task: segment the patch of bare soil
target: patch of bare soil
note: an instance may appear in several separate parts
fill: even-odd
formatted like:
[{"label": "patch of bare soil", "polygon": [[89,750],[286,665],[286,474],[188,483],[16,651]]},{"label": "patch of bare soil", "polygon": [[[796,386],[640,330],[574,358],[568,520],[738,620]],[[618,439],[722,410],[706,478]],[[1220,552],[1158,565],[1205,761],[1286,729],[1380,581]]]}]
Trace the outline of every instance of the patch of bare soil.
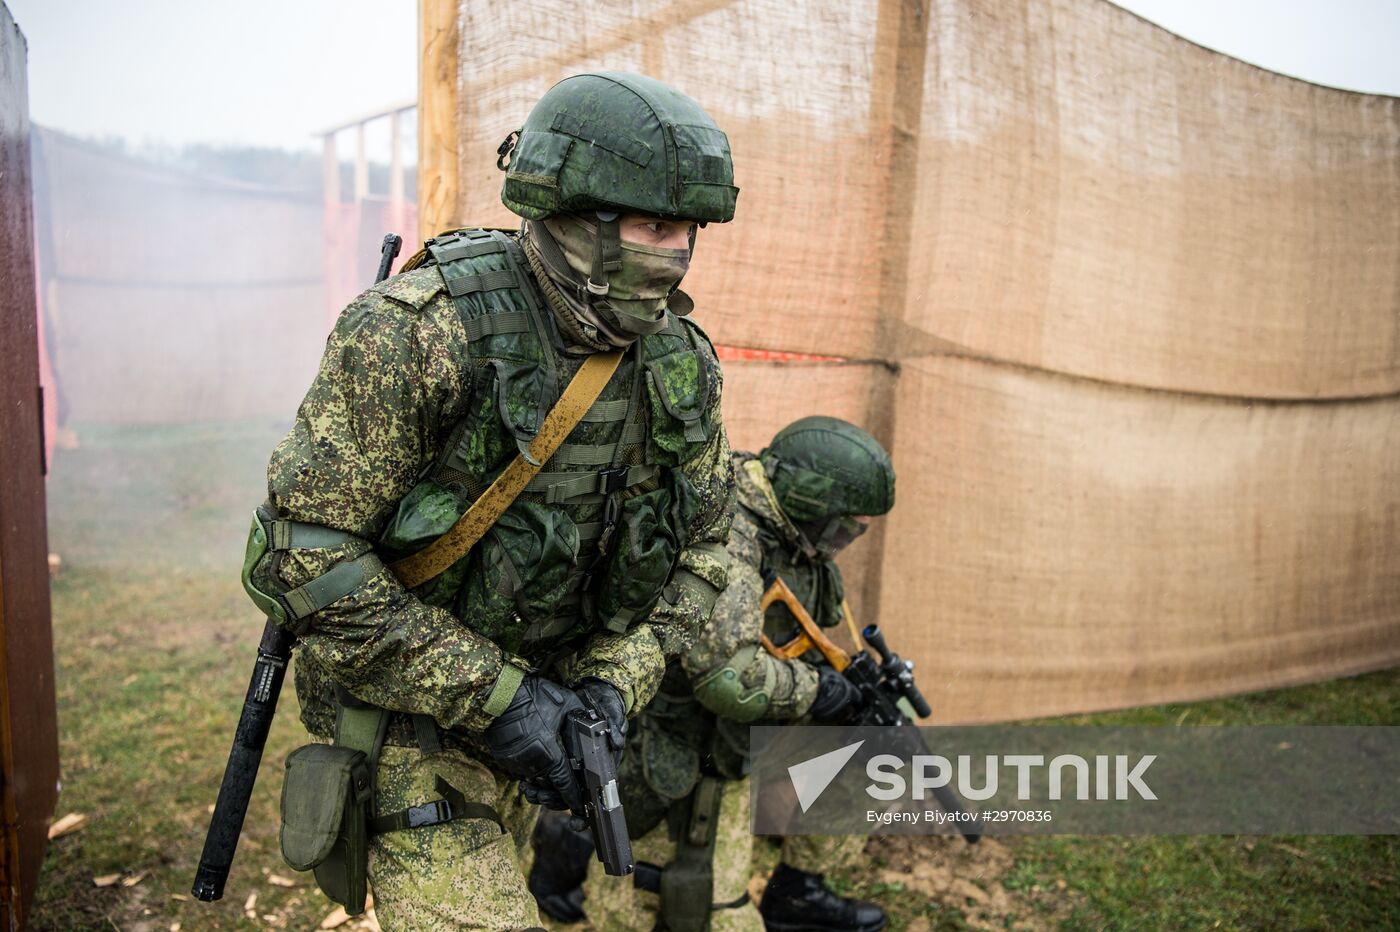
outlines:
[{"label": "patch of bare soil", "polygon": [[[1037,885],[1027,890],[1009,890],[1003,884],[1015,860],[1009,847],[993,838],[984,838],[976,844],[968,844],[961,839],[938,836],[875,836],[865,849],[875,868],[876,879],[883,884],[900,884],[907,893],[927,897],[928,901],[958,910],[973,929],[1049,930],[1057,928],[1075,906],[1070,892],[1061,886],[1049,891]],[[908,926],[909,932],[928,929],[927,919],[917,919]]]}]

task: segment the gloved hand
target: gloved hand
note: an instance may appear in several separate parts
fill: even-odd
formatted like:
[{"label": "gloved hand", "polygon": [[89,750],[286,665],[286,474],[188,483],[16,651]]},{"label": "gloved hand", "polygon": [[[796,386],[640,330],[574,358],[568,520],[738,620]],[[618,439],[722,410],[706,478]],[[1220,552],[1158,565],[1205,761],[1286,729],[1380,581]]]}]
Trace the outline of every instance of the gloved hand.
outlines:
[{"label": "gloved hand", "polygon": [[[562,732],[570,712],[583,710],[583,704],[575,693],[531,672],[526,675],[508,707],[485,730],[483,737],[494,760],[505,773],[520,780],[527,798],[553,808],[567,808],[580,815],[584,812],[582,790],[569,765],[569,757]],[[542,798],[532,797],[532,789]]]},{"label": "gloved hand", "polygon": [[627,724],[624,703],[620,691],[610,683],[598,678],[586,678],[574,685],[574,689],[584,705],[598,713],[609,725],[609,743],[614,755],[614,766],[620,766],[626,742]]},{"label": "gloved hand", "polygon": [[823,664],[818,667],[819,679],[817,693],[808,713],[811,718],[818,722],[833,723],[845,720],[859,700],[859,690],[849,679],[829,665]]},{"label": "gloved hand", "polygon": [[[587,678],[574,685],[573,690],[582,706],[600,714],[609,726],[609,744],[614,756],[614,766],[620,765],[624,749],[627,726],[622,697],[617,689],[605,681],[595,678]],[[552,784],[536,780],[522,782],[522,791],[528,801],[552,809],[570,808]]]}]

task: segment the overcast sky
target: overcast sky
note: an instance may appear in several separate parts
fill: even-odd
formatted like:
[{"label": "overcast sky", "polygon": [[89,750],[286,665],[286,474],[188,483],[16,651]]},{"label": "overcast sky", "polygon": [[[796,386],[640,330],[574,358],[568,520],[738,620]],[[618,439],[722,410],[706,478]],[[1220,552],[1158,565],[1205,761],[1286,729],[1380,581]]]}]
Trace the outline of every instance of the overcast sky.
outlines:
[{"label": "overcast sky", "polygon": [[[136,144],[201,142],[307,148],[316,146],[315,131],[416,97],[417,0],[4,0],[28,39],[31,120],[82,136],[120,136]],[[1119,4],[1195,42],[1276,71],[1336,87],[1400,96],[1400,0],[1124,0]]]}]

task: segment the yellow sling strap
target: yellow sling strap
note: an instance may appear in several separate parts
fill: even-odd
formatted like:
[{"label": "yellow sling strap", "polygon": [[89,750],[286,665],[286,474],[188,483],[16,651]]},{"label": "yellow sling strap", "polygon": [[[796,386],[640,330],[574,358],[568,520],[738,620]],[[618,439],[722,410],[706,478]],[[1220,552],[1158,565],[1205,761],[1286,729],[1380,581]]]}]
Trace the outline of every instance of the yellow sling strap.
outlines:
[{"label": "yellow sling strap", "polygon": [[616,370],[623,355],[621,351],[593,354],[584,362],[544,421],[529,447],[529,458],[519,454],[499,475],[448,531],[421,550],[390,565],[389,569],[406,588],[413,588],[438,576],[468,552],[518,496],[591,407]]}]

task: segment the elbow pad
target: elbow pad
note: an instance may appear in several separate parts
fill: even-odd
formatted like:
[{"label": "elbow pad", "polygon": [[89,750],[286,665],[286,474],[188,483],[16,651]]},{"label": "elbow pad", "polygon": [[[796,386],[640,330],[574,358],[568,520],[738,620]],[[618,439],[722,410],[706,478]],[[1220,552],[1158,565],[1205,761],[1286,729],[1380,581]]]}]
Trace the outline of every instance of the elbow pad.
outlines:
[{"label": "elbow pad", "polygon": [[298,587],[288,590],[278,584],[267,556],[278,551],[335,547],[357,539],[353,535],[324,526],[284,520],[268,519],[260,509],[255,511],[245,551],[242,580],[245,591],[260,611],[283,627],[301,635],[309,626],[308,617],[359,588],[385,568],[372,550],[355,559],[338,563],[322,575]]},{"label": "elbow pad", "polygon": [[761,718],[767,711],[777,674],[771,664],[763,664],[763,679],[760,684],[750,687],[743,682],[742,673],[752,665],[762,647],[751,644],[741,648],[722,665],[695,679],[693,690],[697,700],[708,710],[723,718],[741,722],[748,722]]}]

